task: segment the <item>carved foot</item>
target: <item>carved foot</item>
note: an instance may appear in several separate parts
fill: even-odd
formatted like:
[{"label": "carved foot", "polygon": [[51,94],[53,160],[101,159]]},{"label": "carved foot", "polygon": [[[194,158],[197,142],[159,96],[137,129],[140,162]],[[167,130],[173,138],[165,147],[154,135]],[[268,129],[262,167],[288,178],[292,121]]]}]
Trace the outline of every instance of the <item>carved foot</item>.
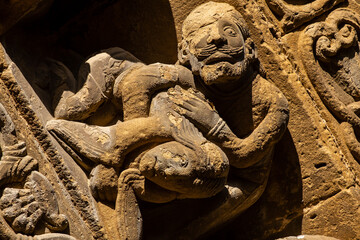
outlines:
[{"label": "carved foot", "polygon": [[84,158],[91,160],[94,163],[98,163],[102,161],[104,155],[108,152],[106,151],[111,144],[113,138],[111,133],[112,129],[109,127],[100,127],[88,125],[84,123],[64,120],[49,120],[46,125],[47,130],[57,139],[62,146],[77,162],[81,166],[90,171],[92,163],[88,161],[84,160]]}]

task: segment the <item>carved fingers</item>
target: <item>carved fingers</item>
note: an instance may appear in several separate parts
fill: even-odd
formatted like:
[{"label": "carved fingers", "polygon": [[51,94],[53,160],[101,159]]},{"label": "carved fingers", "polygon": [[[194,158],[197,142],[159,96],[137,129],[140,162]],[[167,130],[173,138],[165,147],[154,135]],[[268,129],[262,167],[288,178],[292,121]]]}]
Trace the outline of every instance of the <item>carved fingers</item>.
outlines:
[{"label": "carved fingers", "polygon": [[170,129],[172,130],[172,135],[176,141],[177,141],[192,149],[194,149],[197,145],[201,145],[203,143],[207,141],[195,126],[187,119],[183,117],[181,117],[181,122],[176,126],[174,126]]},{"label": "carved fingers", "polygon": [[133,168],[129,168],[131,169],[127,169],[122,172],[119,178],[119,184],[118,186],[124,190],[128,190],[130,188],[138,189],[143,188],[144,180],[145,182],[145,177],[141,174],[140,170]]},{"label": "carved fingers", "polygon": [[210,131],[216,124],[220,117],[216,111],[211,105],[204,97],[201,93],[194,91],[193,89],[185,90],[178,86],[175,87],[168,90],[169,99],[173,102],[175,106],[174,109],[177,113],[187,118],[195,124],[201,130],[206,133]]}]

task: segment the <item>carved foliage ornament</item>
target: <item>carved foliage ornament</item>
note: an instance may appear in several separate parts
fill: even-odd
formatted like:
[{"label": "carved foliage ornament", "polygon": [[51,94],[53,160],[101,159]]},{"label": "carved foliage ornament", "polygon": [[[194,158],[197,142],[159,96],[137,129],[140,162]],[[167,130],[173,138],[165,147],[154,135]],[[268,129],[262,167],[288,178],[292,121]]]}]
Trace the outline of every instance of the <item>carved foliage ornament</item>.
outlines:
[{"label": "carved foliage ornament", "polygon": [[288,32],[298,27],[304,23],[309,21],[318,16],[331,9],[336,5],[344,1],[345,0],[305,0],[301,1],[289,0],[266,0],[269,7],[274,13],[276,15],[280,17],[282,26],[285,32]]},{"label": "carved foliage ornament", "polygon": [[299,41],[299,49],[301,49],[301,56],[308,75],[314,87],[322,100],[327,107],[341,123],[341,127],[343,131],[345,139],[350,150],[355,158],[360,162],[360,145],[359,141],[360,125],[360,81],[360,70],[359,65],[360,61],[359,52],[360,16],[351,10],[345,9],[338,9],[328,15],[325,21],[313,24],[307,27],[303,32]]}]

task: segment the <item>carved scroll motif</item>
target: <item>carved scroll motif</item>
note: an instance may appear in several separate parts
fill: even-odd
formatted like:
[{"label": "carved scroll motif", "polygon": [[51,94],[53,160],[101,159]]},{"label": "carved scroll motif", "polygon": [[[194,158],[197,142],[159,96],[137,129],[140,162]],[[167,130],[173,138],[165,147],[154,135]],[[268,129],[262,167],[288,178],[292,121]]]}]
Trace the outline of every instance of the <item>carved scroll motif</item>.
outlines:
[{"label": "carved scroll motif", "polygon": [[26,144],[18,139],[16,133],[14,124],[4,107],[0,103],[0,143],[2,154],[0,162],[0,236],[9,239],[51,239],[55,238],[62,239],[75,240],[70,236],[62,234],[44,234],[33,237],[27,235],[32,235],[37,228],[42,225],[51,230],[57,232],[63,232],[68,226],[68,221],[64,214],[59,214],[59,210],[56,198],[55,191],[49,181],[40,173],[36,170],[38,165],[37,161],[27,154]]},{"label": "carved scroll motif", "polygon": [[285,32],[288,32],[298,27],[304,23],[309,21],[325,12],[330,10],[336,5],[344,1],[345,0],[311,0],[303,1],[281,0],[266,0],[269,7],[274,13],[276,16],[280,17],[282,26]]},{"label": "carved scroll motif", "polygon": [[301,56],[308,75],[319,96],[327,107],[340,122],[344,137],[350,150],[355,158],[360,162],[360,145],[359,141],[360,125],[360,84],[359,80],[360,74],[359,40],[360,28],[360,16],[351,10],[345,9],[337,9],[328,16],[325,21],[313,24],[307,27],[303,32],[299,41],[299,49],[301,49]]}]

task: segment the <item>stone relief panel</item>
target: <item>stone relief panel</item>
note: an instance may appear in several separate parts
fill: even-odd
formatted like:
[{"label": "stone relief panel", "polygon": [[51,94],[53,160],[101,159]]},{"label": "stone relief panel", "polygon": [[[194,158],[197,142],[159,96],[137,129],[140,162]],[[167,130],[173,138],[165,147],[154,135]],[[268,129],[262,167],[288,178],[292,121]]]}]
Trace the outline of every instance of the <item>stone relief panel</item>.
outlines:
[{"label": "stone relief panel", "polygon": [[[75,239],[68,235],[56,233],[52,233],[40,234],[45,231],[58,232],[62,232],[66,230],[68,226],[68,220],[65,215],[59,214],[59,210],[54,189],[46,177],[37,171],[39,162],[27,154],[27,148],[25,143],[18,139],[14,124],[4,107],[0,103],[0,145],[1,149],[0,170],[0,235],[2,239],[64,239]],[[39,235],[33,238],[32,234]]]},{"label": "stone relief panel", "polygon": [[360,93],[358,80],[359,68],[359,43],[358,39],[360,19],[358,14],[348,9],[338,9],[329,14],[324,22],[315,23],[307,27],[303,32],[299,41],[303,61],[308,75],[315,89],[324,103],[341,124],[340,127],[349,149],[357,161],[360,161],[360,144],[358,139],[360,127],[359,108],[359,101]]},{"label": "stone relief panel", "polygon": [[269,7],[272,11],[280,20],[282,27],[286,33],[311,20],[327,11],[331,10],[335,6],[340,3],[345,1],[343,0],[308,0],[304,1],[288,0],[266,0]]},{"label": "stone relief panel", "polygon": [[[315,54],[298,42],[301,31],[289,32],[315,16],[322,20],[338,5],[357,11],[354,1],[291,1],[224,0],[241,12],[242,16],[227,4],[213,3],[201,4],[208,1],[168,0],[141,1],[35,0],[31,2],[46,2],[43,9],[25,2],[23,7],[34,6],[28,16],[18,19],[24,10],[4,11],[15,18],[0,27],[0,101],[6,108],[18,130],[15,143],[1,144],[4,157],[2,161],[5,181],[0,190],[0,239],[194,239],[329,239],[321,234],[342,239],[355,239],[358,235],[359,165],[352,157],[336,128],[340,125],[325,109],[305,73],[298,51],[298,45],[318,58]],[[272,3],[280,9],[288,9],[287,21],[283,10],[277,16],[282,23],[283,32],[267,5]],[[346,23],[340,23],[333,36],[347,33],[341,29],[347,24],[353,25],[354,21],[345,14]],[[22,160],[10,170],[5,166],[8,158],[15,156]],[[334,68],[318,60],[320,70],[331,75]],[[343,131],[349,130],[356,131],[353,124],[343,120]],[[22,1],[12,1],[3,6],[8,8]],[[180,32],[183,23],[182,39]]]},{"label": "stone relief panel", "polygon": [[280,91],[262,76],[256,49],[242,15],[228,4],[210,2],[195,8],[183,22],[182,39],[178,49],[178,63],[174,65],[157,63],[146,65],[128,52],[120,48],[109,48],[93,55],[82,64],[77,77],[62,63],[52,59],[45,60],[38,68],[40,85],[50,77],[53,85],[52,103],[55,119],[47,122],[47,129],[89,176],[89,187],[97,201],[115,202],[117,233],[121,239],[139,239],[143,237],[143,227],[142,206],[148,203],[157,204],[176,202],[181,205],[185,199],[199,199],[200,203],[205,202],[203,212],[182,221],[186,222],[173,233],[180,238],[196,238],[239,215],[256,201],[265,189],[270,170],[275,145],[286,130],[289,114],[287,101]]}]

